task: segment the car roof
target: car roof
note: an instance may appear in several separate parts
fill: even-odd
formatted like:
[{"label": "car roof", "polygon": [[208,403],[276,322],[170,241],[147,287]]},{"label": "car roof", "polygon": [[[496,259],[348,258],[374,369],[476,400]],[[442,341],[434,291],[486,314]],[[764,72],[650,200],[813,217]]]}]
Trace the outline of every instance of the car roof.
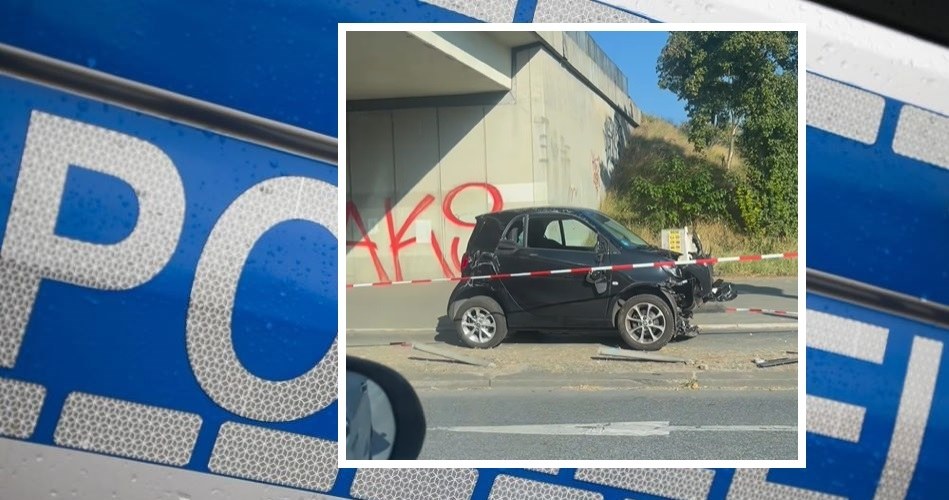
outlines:
[{"label": "car roof", "polygon": [[484,217],[491,217],[496,219],[504,225],[505,225],[512,219],[518,216],[526,214],[561,213],[573,215],[588,216],[595,214],[600,214],[599,210],[581,207],[557,206],[541,206],[539,207],[530,207],[509,209],[480,215],[477,219]]}]

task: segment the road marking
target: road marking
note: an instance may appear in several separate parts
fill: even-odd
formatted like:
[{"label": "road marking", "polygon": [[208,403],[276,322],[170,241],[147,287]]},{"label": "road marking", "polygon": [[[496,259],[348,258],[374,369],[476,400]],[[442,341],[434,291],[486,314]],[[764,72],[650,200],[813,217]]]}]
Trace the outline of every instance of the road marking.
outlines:
[{"label": "road marking", "polygon": [[672,425],[667,421],[645,421],[643,422],[623,422],[519,425],[435,427],[428,429],[434,431],[463,432],[502,434],[567,435],[596,436],[665,436],[673,432],[796,432],[799,428],[788,425],[710,425],[684,426]]}]

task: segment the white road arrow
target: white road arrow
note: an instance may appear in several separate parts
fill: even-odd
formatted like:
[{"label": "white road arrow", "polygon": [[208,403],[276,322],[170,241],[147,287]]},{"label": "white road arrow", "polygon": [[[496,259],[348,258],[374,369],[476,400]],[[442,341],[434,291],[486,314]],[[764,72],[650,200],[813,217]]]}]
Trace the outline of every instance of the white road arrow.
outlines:
[{"label": "white road arrow", "polygon": [[795,426],[783,425],[712,425],[682,426],[672,425],[667,421],[649,421],[647,422],[618,422],[596,423],[553,424],[487,426],[436,427],[428,429],[434,431],[465,432],[503,434],[573,435],[614,436],[663,436],[668,435],[672,432],[795,432],[799,429]]}]

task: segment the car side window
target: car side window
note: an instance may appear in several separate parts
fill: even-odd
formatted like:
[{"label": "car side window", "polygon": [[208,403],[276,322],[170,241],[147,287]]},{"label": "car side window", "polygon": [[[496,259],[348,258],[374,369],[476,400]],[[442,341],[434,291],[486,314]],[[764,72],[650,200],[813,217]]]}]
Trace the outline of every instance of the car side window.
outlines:
[{"label": "car side window", "polygon": [[524,246],[525,234],[525,230],[524,225],[525,221],[524,217],[519,217],[510,224],[501,239],[513,242],[518,246]]},{"label": "car side window", "polygon": [[582,222],[569,216],[557,215],[532,215],[528,225],[528,246],[534,248],[559,249],[591,251],[595,249],[597,238],[597,232]]},{"label": "car side window", "polygon": [[597,238],[597,233],[591,228],[578,220],[570,218],[565,218],[560,221],[565,246],[573,249],[594,250],[596,246]]},{"label": "car side window", "polygon": [[551,220],[547,225],[545,230],[544,237],[549,240],[559,243],[561,245],[563,245],[563,235],[561,230],[561,226],[558,220]]}]

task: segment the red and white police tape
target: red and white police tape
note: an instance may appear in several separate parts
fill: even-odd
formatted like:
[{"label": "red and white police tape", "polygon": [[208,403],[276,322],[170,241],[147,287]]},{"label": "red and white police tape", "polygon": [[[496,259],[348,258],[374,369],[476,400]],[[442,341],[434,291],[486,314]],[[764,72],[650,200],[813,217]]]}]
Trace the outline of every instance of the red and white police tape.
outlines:
[{"label": "red and white police tape", "polygon": [[744,312],[764,314],[782,315],[791,316],[796,316],[799,314],[795,311],[788,311],[768,309],[754,308],[725,308],[725,312]]},{"label": "red and white police tape", "polygon": [[353,288],[431,283],[442,282],[457,282],[483,280],[492,280],[525,277],[535,277],[562,274],[582,274],[595,271],[620,271],[641,268],[666,268],[685,265],[709,265],[728,262],[744,262],[777,259],[796,259],[798,255],[797,251],[771,254],[749,255],[719,258],[712,258],[689,260],[653,262],[633,264],[625,264],[591,267],[571,268],[563,269],[475,276],[423,279],[347,284],[345,288]]}]

